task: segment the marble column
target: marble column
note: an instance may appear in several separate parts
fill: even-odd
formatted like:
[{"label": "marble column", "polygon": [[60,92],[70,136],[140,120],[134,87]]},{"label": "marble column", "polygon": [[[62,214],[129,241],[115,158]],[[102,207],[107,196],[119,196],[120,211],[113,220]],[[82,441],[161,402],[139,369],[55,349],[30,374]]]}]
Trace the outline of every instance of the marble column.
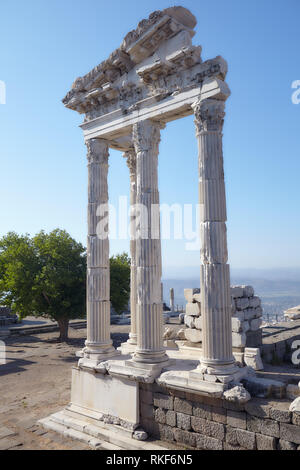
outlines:
[{"label": "marble column", "polygon": [[137,266],[136,270],[137,294],[137,347],[132,359],[136,363],[141,363],[153,365],[162,363],[168,360],[163,344],[163,323],[161,293],[161,248],[159,214],[158,169],[158,156],[160,137],[160,124],[149,120],[136,123],[133,127],[133,141],[137,158],[136,162],[137,180],[136,209],[139,213],[138,231],[136,235],[136,260]]},{"label": "marble column", "polygon": [[99,220],[99,213],[100,205],[108,205],[108,185],[107,181],[108,169],[108,144],[105,140],[99,139],[92,139],[87,141],[88,177],[88,229],[87,252],[87,339],[85,343],[84,354],[84,358],[91,359],[96,362],[106,358],[114,353],[114,349],[110,337],[110,282],[109,249],[108,229],[103,233],[98,233],[97,226]]},{"label": "marble column", "polygon": [[136,313],[137,296],[136,283],[136,244],[135,235],[136,231],[135,222],[134,209],[136,202],[136,157],[135,150],[133,149],[125,152],[124,156],[126,159],[130,174],[130,252],[131,260],[130,283],[130,303],[131,325],[131,329],[128,342],[131,345],[137,345]]},{"label": "marble column", "polygon": [[200,215],[201,265],[201,308],[203,320],[203,336],[201,365],[200,369],[205,373],[220,375],[230,374],[235,371],[232,351],[231,304],[230,291],[230,275],[227,250],[226,211],[226,202],[223,163],[222,140],[222,131],[225,113],[224,114],[225,102],[213,99],[209,99],[193,104],[199,156],[199,193]]}]

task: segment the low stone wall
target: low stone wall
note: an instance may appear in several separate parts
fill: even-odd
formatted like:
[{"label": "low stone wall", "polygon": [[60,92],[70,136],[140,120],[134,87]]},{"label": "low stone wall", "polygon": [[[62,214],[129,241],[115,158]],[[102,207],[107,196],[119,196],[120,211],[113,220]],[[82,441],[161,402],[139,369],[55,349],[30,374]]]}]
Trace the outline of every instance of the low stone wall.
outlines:
[{"label": "low stone wall", "polygon": [[154,437],[167,441],[178,443],[192,449],[219,450],[300,450],[300,415],[289,411],[290,401],[253,398],[247,404],[239,405],[220,399],[202,396],[184,392],[167,390],[155,384],[140,384],[140,402],[141,424],[144,430]]}]

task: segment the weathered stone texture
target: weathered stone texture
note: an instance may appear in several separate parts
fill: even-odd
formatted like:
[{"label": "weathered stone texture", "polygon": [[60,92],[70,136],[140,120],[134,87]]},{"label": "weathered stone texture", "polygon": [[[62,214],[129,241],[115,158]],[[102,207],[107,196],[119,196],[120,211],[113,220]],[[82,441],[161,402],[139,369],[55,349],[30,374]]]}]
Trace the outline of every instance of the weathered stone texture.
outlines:
[{"label": "weathered stone texture", "polygon": [[153,398],[153,402],[155,407],[161,408],[169,410],[173,410],[173,398],[172,396],[164,395],[160,393],[155,393]]},{"label": "weathered stone texture", "polygon": [[191,416],[183,413],[177,413],[177,427],[180,429],[189,431],[190,430],[191,430]]},{"label": "weathered stone texture", "polygon": [[206,420],[202,418],[198,418],[193,416],[191,420],[192,429],[196,432],[208,436],[217,438],[219,440],[223,440],[225,436],[225,428],[223,424]]},{"label": "weathered stone texture", "polygon": [[[183,400],[177,397],[175,397],[174,404],[174,409],[176,412],[183,413],[190,415],[194,414],[193,413],[193,408],[192,403],[186,400]],[[173,408],[168,408],[171,409]]]}]

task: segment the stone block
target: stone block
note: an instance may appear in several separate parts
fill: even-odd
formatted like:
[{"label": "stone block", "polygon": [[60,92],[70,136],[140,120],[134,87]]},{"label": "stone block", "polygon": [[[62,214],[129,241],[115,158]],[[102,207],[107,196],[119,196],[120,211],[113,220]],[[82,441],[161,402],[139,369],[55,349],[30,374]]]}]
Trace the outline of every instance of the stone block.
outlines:
[{"label": "stone block", "polygon": [[261,306],[261,300],[258,296],[254,296],[250,298],[249,299],[249,307],[252,308],[256,308]]},{"label": "stone block", "polygon": [[280,426],[280,439],[281,439],[292,442],[296,444],[300,444],[300,426],[298,426],[291,424],[285,423],[281,423]]},{"label": "stone block", "polygon": [[195,447],[196,445],[196,434],[191,432],[175,428],[174,431],[174,436],[176,441],[180,443],[184,444],[190,447]]},{"label": "stone block", "polygon": [[264,450],[262,451],[269,450],[276,450],[276,439],[273,437],[267,436],[260,434],[256,434],[256,438],[257,450]]},{"label": "stone block", "polygon": [[256,310],[252,308],[248,308],[243,311],[244,313],[245,320],[249,321],[249,322],[254,319],[256,318]]},{"label": "stone block", "polygon": [[244,361],[246,365],[247,366],[255,370],[263,370],[264,368],[261,357],[259,348],[248,348],[246,347],[244,351]]},{"label": "stone block", "polygon": [[172,427],[176,427],[176,412],[174,411],[169,410],[167,411],[166,412],[166,423],[167,425]]},{"label": "stone block", "polygon": [[177,412],[186,414],[191,415],[193,414],[193,406],[191,402],[187,400],[179,399],[181,398],[176,397],[174,401],[174,410]]},{"label": "stone block", "polygon": [[243,322],[238,318],[232,317],[232,332],[234,332],[238,333],[243,331]]},{"label": "stone block", "polygon": [[280,439],[278,443],[278,450],[285,450],[290,451],[295,450],[297,449],[297,445],[294,443]]},{"label": "stone block", "polygon": [[235,299],[236,298],[244,297],[243,296],[243,287],[239,286],[232,286],[230,289],[231,296]]},{"label": "stone block", "polygon": [[198,343],[202,341],[202,331],[198,330],[194,328],[192,329],[189,328],[185,330],[185,336],[187,340],[193,343]]},{"label": "stone block", "polygon": [[298,413],[293,413],[292,416],[292,423],[298,426],[300,426],[300,414]]},{"label": "stone block", "polygon": [[247,426],[246,415],[246,413],[242,411],[238,411],[228,410],[227,413],[227,424],[232,427],[234,428],[238,428],[246,430]]},{"label": "stone block", "polygon": [[243,311],[236,311],[232,316],[232,318],[236,318],[240,320],[241,322],[245,321],[245,316]]},{"label": "stone block", "polygon": [[248,415],[247,418],[247,430],[257,433],[261,433],[262,429],[262,419],[255,416]]},{"label": "stone block", "polygon": [[213,406],[211,412],[211,417],[213,421],[225,424],[227,423],[227,411],[226,409],[221,407],[217,407]]},{"label": "stone block", "polygon": [[191,416],[183,413],[177,413],[177,427],[180,429],[190,431],[191,429]]},{"label": "stone block", "polygon": [[161,424],[165,424],[166,422],[166,416],[164,410],[160,409],[162,408],[157,408],[155,411],[154,418],[155,416],[155,421]]},{"label": "stone block", "polygon": [[201,315],[201,310],[200,303],[196,302],[190,303],[190,302],[186,304],[186,315],[197,317]]},{"label": "stone block", "polygon": [[240,348],[245,347],[246,343],[246,334],[242,332],[241,333],[237,333],[233,332],[232,335],[232,346],[236,348]]},{"label": "stone block", "polygon": [[213,437],[217,439],[222,441],[224,439],[225,435],[225,428],[223,424],[192,416],[191,421],[192,428],[195,432],[206,435],[207,436]]},{"label": "stone block", "polygon": [[225,441],[229,444],[233,446],[239,446],[236,433],[236,428],[233,428],[229,426],[226,426],[226,430]]},{"label": "stone block", "polygon": [[195,326],[195,317],[189,315],[185,315],[184,318],[184,324],[189,328],[194,328]]},{"label": "stone block", "polygon": [[244,321],[242,324],[242,330],[245,334],[246,333],[250,330],[250,326],[249,321]]},{"label": "stone block", "polygon": [[160,408],[169,410],[173,410],[173,397],[168,395],[164,395],[160,393],[154,393],[153,400],[153,402],[154,406]]},{"label": "stone block", "polygon": [[267,436],[275,437],[279,438],[280,436],[280,429],[279,424],[278,422],[273,420],[274,419],[262,419],[261,426],[261,433]]},{"label": "stone block", "polygon": [[220,440],[210,437],[195,433],[196,441],[196,447],[197,449],[208,450],[214,450],[216,451],[223,450],[223,442]]},{"label": "stone block", "polygon": [[262,323],[262,320],[260,318],[256,318],[250,321],[250,327],[251,331],[255,331],[259,329]]},{"label": "stone block", "polygon": [[159,424],[159,435],[161,440],[169,441],[171,442],[175,440],[175,429],[169,426],[165,425]]},{"label": "stone block", "polygon": [[270,408],[270,418],[276,421],[284,423],[290,423],[292,418],[292,414],[289,410],[289,403],[279,403],[275,406]]},{"label": "stone block", "polygon": [[248,286],[242,286],[243,288],[243,296],[246,297],[250,297],[254,296],[254,290],[252,286],[246,285]]},{"label": "stone block", "polygon": [[199,417],[210,420],[211,418],[212,420],[212,415],[211,411],[212,407],[210,405],[203,403],[196,403],[198,404],[193,404],[193,415],[197,417]]},{"label": "stone block", "polygon": [[256,448],[256,440],[255,433],[249,431],[237,429],[235,430],[236,434],[236,438],[239,445],[244,448],[250,450],[255,450]]},{"label": "stone block", "polygon": [[196,329],[201,330],[203,329],[203,320],[201,315],[198,317],[194,317],[195,319],[194,324]]},{"label": "stone block", "polygon": [[[198,293],[193,295],[193,299],[194,301],[199,303],[200,305],[201,303],[201,293]],[[201,304],[199,307],[201,308]]]},{"label": "stone block", "polygon": [[236,308],[239,312],[240,311],[247,309],[249,306],[249,299],[244,297],[240,298],[236,298],[235,301]]},{"label": "stone block", "polygon": [[199,294],[200,292],[200,288],[187,288],[185,289],[184,290],[184,296],[187,302],[192,303],[193,301],[193,295],[195,294]]},{"label": "stone block", "polygon": [[255,310],[255,318],[259,318],[262,317],[263,313],[263,311],[261,307],[259,306],[260,307],[256,307]]}]

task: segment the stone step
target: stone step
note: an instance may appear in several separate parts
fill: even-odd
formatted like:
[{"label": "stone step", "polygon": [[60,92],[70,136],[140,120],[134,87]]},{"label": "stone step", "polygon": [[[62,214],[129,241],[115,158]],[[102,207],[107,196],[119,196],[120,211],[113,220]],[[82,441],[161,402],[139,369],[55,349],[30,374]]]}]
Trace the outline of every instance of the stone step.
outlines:
[{"label": "stone step", "polygon": [[39,421],[39,422],[44,428],[53,430],[68,437],[74,438],[86,443],[90,446],[96,449],[103,449],[103,446],[110,446],[110,450],[117,450],[117,448],[123,450],[166,450],[167,447],[149,442],[150,441],[139,441],[130,437],[127,429],[116,429],[117,426],[106,424],[90,418],[86,419],[74,413],[65,410],[54,414],[49,417]]},{"label": "stone step", "polygon": [[109,442],[108,442],[97,439],[83,432],[70,428],[68,428],[64,425],[59,423],[54,420],[46,418],[39,421],[39,424],[43,426],[46,430],[53,431],[66,437],[77,440],[84,443],[93,448],[99,450],[114,450],[116,451],[121,450],[125,449]]}]

